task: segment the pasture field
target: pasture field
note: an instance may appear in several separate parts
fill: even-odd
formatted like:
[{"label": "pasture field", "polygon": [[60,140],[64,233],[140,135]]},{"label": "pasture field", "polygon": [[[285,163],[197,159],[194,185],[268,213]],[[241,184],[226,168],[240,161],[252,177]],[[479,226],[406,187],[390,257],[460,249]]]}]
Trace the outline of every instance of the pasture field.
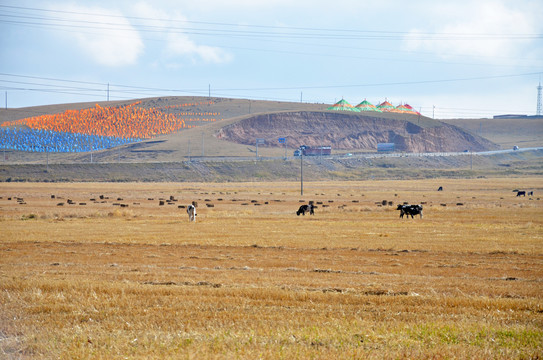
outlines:
[{"label": "pasture field", "polygon": [[[408,358],[425,359],[530,359],[543,358],[543,183],[541,177],[521,178],[332,182],[305,182],[303,197],[297,182],[211,183],[1,183],[0,194],[0,359],[83,359],[187,358],[250,359]],[[423,218],[401,219],[395,205],[405,202],[424,204]],[[296,216],[297,207],[311,200],[317,204],[316,215]],[[187,213],[179,206],[198,201],[197,223],[189,223]],[[534,190],[534,196],[516,197],[513,189]]]}]

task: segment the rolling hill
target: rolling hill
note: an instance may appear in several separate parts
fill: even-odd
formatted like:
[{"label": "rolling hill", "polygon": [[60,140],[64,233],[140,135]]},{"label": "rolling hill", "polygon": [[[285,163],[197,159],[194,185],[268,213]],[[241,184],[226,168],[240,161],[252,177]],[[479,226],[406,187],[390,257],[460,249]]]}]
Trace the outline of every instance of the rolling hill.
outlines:
[{"label": "rolling hill", "polygon": [[[255,138],[265,139],[266,143],[259,146],[258,153],[259,157],[280,157],[291,154],[299,145],[331,145],[334,153],[374,152],[378,142],[395,142],[397,151],[410,152],[478,151],[510,147],[512,142],[527,146],[537,144],[542,125],[530,119],[511,120],[481,119],[477,120],[439,121],[423,116],[393,113],[356,113],[327,111],[328,104],[316,104],[199,97],[159,97],[138,100],[141,108],[153,108],[175,115],[188,124],[187,128],[171,134],[159,136],[149,140],[91,153],[52,153],[48,154],[12,151],[4,152],[4,174],[0,179],[17,179],[18,164],[39,165],[36,171],[47,173],[39,167],[47,163],[49,172],[56,165],[64,167],[51,181],[77,179],[82,180],[89,179],[130,181],[141,179],[140,174],[147,173],[149,181],[169,181],[184,180],[181,169],[187,166],[177,164],[201,157],[255,157]],[[201,163],[192,177],[214,180],[227,179],[233,180],[274,178],[274,174],[263,169],[257,177],[246,169],[236,174],[240,167],[209,165],[206,170]],[[62,104],[28,108],[0,110],[0,123],[37,115],[57,113],[67,110],[84,109],[97,106],[93,103]],[[348,162],[340,161],[323,170],[343,174],[348,178]],[[162,171],[162,177],[152,173],[152,168],[158,163],[175,164]],[[78,166],[89,162],[100,163],[102,167],[96,168],[84,175],[85,167]],[[132,104],[134,101],[98,102],[101,107]],[[486,138],[478,135],[479,131],[472,125],[484,123]],[[407,160],[390,166],[409,168],[422,165],[408,164]],[[433,165],[422,166],[443,169],[443,161],[433,160]],[[513,139],[508,137],[512,128],[521,129],[525,124],[528,130],[513,132]],[[140,165],[134,166],[123,166],[114,170],[104,168],[128,163]],[[279,178],[293,176],[295,165]],[[276,140],[279,136],[287,139],[286,148]],[[99,171],[108,175],[95,177],[91,171]],[[73,174],[65,167],[74,163]],[[38,177],[43,180],[53,175],[49,173]],[[26,169],[24,178],[32,178]],[[454,168],[461,166],[457,164],[448,164]],[[189,167],[196,167],[194,163],[189,163]]]}]

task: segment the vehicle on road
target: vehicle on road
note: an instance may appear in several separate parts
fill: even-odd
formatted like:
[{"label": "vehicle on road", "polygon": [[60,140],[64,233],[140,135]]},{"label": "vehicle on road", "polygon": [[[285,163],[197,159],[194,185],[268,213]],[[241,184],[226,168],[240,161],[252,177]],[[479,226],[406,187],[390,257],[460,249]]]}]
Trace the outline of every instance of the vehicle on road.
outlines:
[{"label": "vehicle on road", "polygon": [[294,156],[302,156],[300,155],[309,156],[314,156],[331,155],[331,146],[325,146],[311,147],[306,145],[302,145],[298,149],[294,151]]}]

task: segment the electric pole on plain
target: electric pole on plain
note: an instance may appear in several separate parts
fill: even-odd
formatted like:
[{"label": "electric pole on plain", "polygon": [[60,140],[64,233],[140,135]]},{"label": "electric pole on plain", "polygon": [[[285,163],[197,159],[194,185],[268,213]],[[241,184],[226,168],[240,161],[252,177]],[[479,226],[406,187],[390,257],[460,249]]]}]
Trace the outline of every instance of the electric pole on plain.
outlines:
[{"label": "electric pole on plain", "polygon": [[301,164],[300,162],[301,170],[301,174],[300,178],[301,182],[301,196],[303,196],[303,151],[300,155]]}]

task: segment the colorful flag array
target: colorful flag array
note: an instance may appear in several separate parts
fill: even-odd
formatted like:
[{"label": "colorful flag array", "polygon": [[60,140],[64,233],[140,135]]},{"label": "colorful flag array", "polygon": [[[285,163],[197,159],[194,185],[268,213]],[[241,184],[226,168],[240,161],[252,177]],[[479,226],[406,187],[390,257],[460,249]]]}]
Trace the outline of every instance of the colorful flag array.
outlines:
[{"label": "colorful flag array", "polygon": [[61,152],[65,153],[76,152],[83,152],[103,150],[130,143],[141,141],[141,139],[122,138],[107,136],[89,135],[76,133],[58,132],[46,130],[35,130],[27,128],[23,128],[13,129],[4,127],[0,127],[0,147],[4,149],[33,152]]},{"label": "colorful flag array", "polygon": [[169,134],[188,127],[183,119],[176,115],[166,113],[156,108],[144,108],[136,106],[142,102],[136,102],[125,106],[111,107],[103,107],[97,104],[94,108],[78,110],[68,110],[62,113],[37,116],[13,121],[3,122],[0,126],[0,144],[2,148],[27,151],[73,152],[86,151],[109,148],[129,142],[135,142],[165,134]]},{"label": "colorful flag array", "polygon": [[64,132],[103,136],[109,136],[123,138],[134,138],[145,139],[154,137],[158,135],[173,133],[185,127],[185,122],[172,114],[167,114],[155,108],[146,108],[137,107],[138,102],[126,106],[114,107],[102,107],[98,104],[93,108],[78,110],[68,110],[62,113],[32,117],[3,123],[3,127],[12,127],[25,126],[35,130],[49,130],[57,132]]}]

